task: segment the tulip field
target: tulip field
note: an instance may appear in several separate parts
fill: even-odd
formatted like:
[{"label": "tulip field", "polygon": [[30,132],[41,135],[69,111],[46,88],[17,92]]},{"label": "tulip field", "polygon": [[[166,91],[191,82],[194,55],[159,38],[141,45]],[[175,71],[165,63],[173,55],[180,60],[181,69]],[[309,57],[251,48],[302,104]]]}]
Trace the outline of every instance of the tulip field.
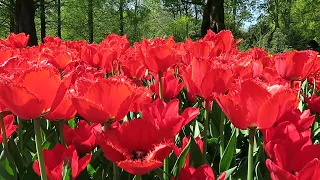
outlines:
[{"label": "tulip field", "polygon": [[38,46],[26,47],[29,36],[23,33],[10,35],[5,39],[0,39],[0,144],[0,180],[142,180],[255,180],[320,180],[320,120],[320,97],[318,93],[320,89],[320,57],[317,52],[310,50],[284,52],[279,54],[271,54],[260,48],[254,48],[241,53],[236,46],[242,41],[235,39],[230,31],[225,30],[216,34],[209,30],[206,36],[196,41],[188,39],[183,42],[174,42],[173,37],[149,39],[130,44],[126,36],[109,35],[98,44],[90,44],[83,40],[73,41],[64,41],[57,37],[47,37]]}]

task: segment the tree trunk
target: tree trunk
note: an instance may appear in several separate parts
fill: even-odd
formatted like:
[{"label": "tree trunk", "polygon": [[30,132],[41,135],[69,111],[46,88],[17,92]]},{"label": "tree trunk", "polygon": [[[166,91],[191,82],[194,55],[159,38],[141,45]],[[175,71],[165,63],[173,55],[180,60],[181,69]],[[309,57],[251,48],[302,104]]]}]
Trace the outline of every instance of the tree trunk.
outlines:
[{"label": "tree trunk", "polygon": [[139,40],[138,33],[138,21],[137,16],[138,10],[137,12],[138,8],[138,0],[135,0],[134,11],[134,37],[135,41],[138,41]]},{"label": "tree trunk", "polygon": [[275,7],[274,5],[275,10],[274,14],[275,18],[274,16],[275,25],[275,29],[279,28],[280,27],[279,22],[279,1],[277,0],[275,0]]},{"label": "tree trunk", "polygon": [[93,32],[94,34],[93,29],[93,2],[92,0],[88,0],[88,25],[89,39],[89,43],[92,43],[93,41]]},{"label": "tree trunk", "polygon": [[16,0],[16,12],[15,10],[16,15],[16,19],[18,32],[23,32],[29,35],[30,35],[29,41],[28,42],[28,46],[38,45],[38,42],[35,25],[35,20],[34,22],[35,16],[35,9],[33,0]]},{"label": "tree trunk", "polygon": [[232,28],[234,36],[236,34],[237,24],[236,20],[237,14],[237,0],[233,0],[233,9],[232,7],[233,21]]},{"label": "tree trunk", "polygon": [[224,0],[207,0],[207,2],[204,8],[202,24],[201,29],[201,35],[202,37],[206,35],[208,29],[209,30],[210,29],[216,33],[217,33],[220,31],[225,29],[224,18]]},{"label": "tree trunk", "polygon": [[41,34],[41,41],[44,42],[44,39],[46,35],[46,22],[45,9],[45,5],[44,0],[40,0],[40,18]]},{"label": "tree trunk", "polygon": [[124,21],[123,12],[124,0],[120,0],[119,9],[119,16],[120,24],[119,31],[120,35],[123,35],[124,33]]},{"label": "tree trunk", "polygon": [[[188,3],[185,3],[184,6],[185,12],[185,16],[188,17],[189,17],[188,13],[188,9],[189,9]],[[188,22],[190,21],[187,21],[185,29],[186,33],[186,37],[189,37],[189,23]]]},{"label": "tree trunk", "polygon": [[57,17],[58,15],[57,19],[58,17],[57,24],[57,36],[61,38],[61,0],[58,0],[57,5]]},{"label": "tree trunk", "polygon": [[15,32],[15,7],[14,0],[10,0],[10,5],[9,9],[10,13],[9,11],[10,15],[10,32]]}]

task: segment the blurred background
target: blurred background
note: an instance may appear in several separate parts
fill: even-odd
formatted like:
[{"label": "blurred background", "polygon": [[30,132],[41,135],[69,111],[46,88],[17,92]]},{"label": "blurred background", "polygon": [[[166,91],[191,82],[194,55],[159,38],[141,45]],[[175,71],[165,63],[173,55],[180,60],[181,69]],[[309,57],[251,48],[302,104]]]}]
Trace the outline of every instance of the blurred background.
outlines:
[{"label": "blurred background", "polygon": [[110,33],[126,34],[131,44],[144,38],[165,37],[173,36],[177,42],[190,38],[196,40],[204,36],[207,29],[211,29],[216,32],[226,29],[231,30],[236,38],[243,38],[238,48],[243,51],[255,46],[261,47],[273,53],[294,49],[307,49],[310,40],[320,41],[320,0],[114,0],[0,0],[0,38],[6,38],[10,32],[25,32],[32,35],[28,45],[34,45],[40,42],[46,36],[58,36],[65,40],[85,40],[98,43]]}]

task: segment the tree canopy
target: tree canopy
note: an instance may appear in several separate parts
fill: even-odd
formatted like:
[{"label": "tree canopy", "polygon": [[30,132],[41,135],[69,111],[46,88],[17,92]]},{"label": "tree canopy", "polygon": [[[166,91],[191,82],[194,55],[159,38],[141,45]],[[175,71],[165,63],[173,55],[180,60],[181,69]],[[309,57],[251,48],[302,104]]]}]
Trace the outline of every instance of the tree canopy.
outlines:
[{"label": "tree canopy", "polygon": [[[90,42],[99,42],[110,33],[126,34],[131,43],[138,41],[145,38],[152,38],[160,36],[164,37],[173,36],[176,41],[183,41],[187,38],[197,39],[202,36],[201,29],[206,19],[205,14],[207,5],[214,1],[208,0],[119,0],[115,1],[105,0],[30,0],[26,1],[16,0],[0,1],[0,37],[5,38],[9,32],[19,32],[18,18],[19,12],[23,12],[17,4],[23,2],[31,3],[35,13],[35,28],[37,36],[36,41],[40,41],[44,35],[51,36],[61,36],[62,39],[69,40],[84,39]],[[221,2],[223,6],[223,28],[230,29],[236,37],[244,39],[240,45],[241,49],[245,50],[254,46],[258,46],[274,53],[292,49],[305,49],[310,40],[320,41],[320,0],[225,0]],[[220,10],[217,8],[212,8],[213,14]],[[211,24],[217,20],[210,20]]]}]

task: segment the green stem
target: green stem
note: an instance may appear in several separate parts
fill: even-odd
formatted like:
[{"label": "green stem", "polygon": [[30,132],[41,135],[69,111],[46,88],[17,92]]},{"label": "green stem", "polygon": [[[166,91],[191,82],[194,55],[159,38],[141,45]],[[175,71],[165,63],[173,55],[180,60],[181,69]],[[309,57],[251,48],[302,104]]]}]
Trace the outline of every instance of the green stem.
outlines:
[{"label": "green stem", "polygon": [[220,130],[219,128],[220,132],[220,158],[222,159],[224,151],[224,120],[225,116],[223,111],[221,109],[220,124]]},{"label": "green stem", "polygon": [[292,89],[294,88],[294,80],[291,80],[290,83],[291,90]]},{"label": "green stem", "polygon": [[23,127],[22,120],[17,116],[16,116],[18,124],[18,133],[19,141],[18,141],[21,154],[23,157],[23,137],[22,135],[23,131]]},{"label": "green stem", "polygon": [[204,121],[204,126],[203,143],[203,149],[202,164],[206,164],[206,158],[207,146],[208,136],[207,131],[208,133],[209,116],[209,101],[207,100],[205,100],[205,104]]},{"label": "green stem", "polygon": [[134,180],[141,180],[142,179],[141,176],[137,175],[134,177]]},{"label": "green stem", "polygon": [[164,73],[160,72],[158,74],[159,90],[159,97],[162,101],[163,99],[163,89],[162,78],[163,74]]},{"label": "green stem", "polygon": [[[169,180],[169,157],[168,157],[164,160],[164,164],[163,166],[164,170],[163,177],[164,180]],[[159,72],[158,75],[159,91],[159,97],[162,101],[163,99],[163,91],[162,76],[163,76],[162,72]]]},{"label": "green stem", "polygon": [[41,178],[43,180],[47,180],[47,178],[45,166],[43,153],[42,148],[42,142],[41,131],[40,122],[40,118],[36,118],[32,120],[34,121],[34,123],[35,139],[36,143],[36,147],[38,158],[40,170]]},{"label": "green stem", "polygon": [[118,166],[114,163],[113,164],[113,180],[120,180],[119,171],[119,170]]},{"label": "green stem", "polygon": [[3,141],[4,150],[5,149],[6,149],[8,153],[8,143],[6,135],[5,126],[3,118],[3,114],[0,114],[0,122],[1,130]]},{"label": "green stem", "polygon": [[247,180],[253,180],[253,169],[254,171],[253,162],[253,155],[254,143],[254,139],[256,131],[256,130],[255,126],[254,128],[249,128],[249,142],[248,159],[248,167],[247,176]]},{"label": "green stem", "polygon": [[316,75],[315,75],[313,83],[313,94],[317,93],[316,92]]},{"label": "green stem", "polygon": [[61,144],[65,146],[66,148],[67,146],[67,145],[65,141],[64,136],[63,130],[65,122],[63,121],[65,120],[61,120],[57,123],[59,123],[59,128],[60,140]]}]

